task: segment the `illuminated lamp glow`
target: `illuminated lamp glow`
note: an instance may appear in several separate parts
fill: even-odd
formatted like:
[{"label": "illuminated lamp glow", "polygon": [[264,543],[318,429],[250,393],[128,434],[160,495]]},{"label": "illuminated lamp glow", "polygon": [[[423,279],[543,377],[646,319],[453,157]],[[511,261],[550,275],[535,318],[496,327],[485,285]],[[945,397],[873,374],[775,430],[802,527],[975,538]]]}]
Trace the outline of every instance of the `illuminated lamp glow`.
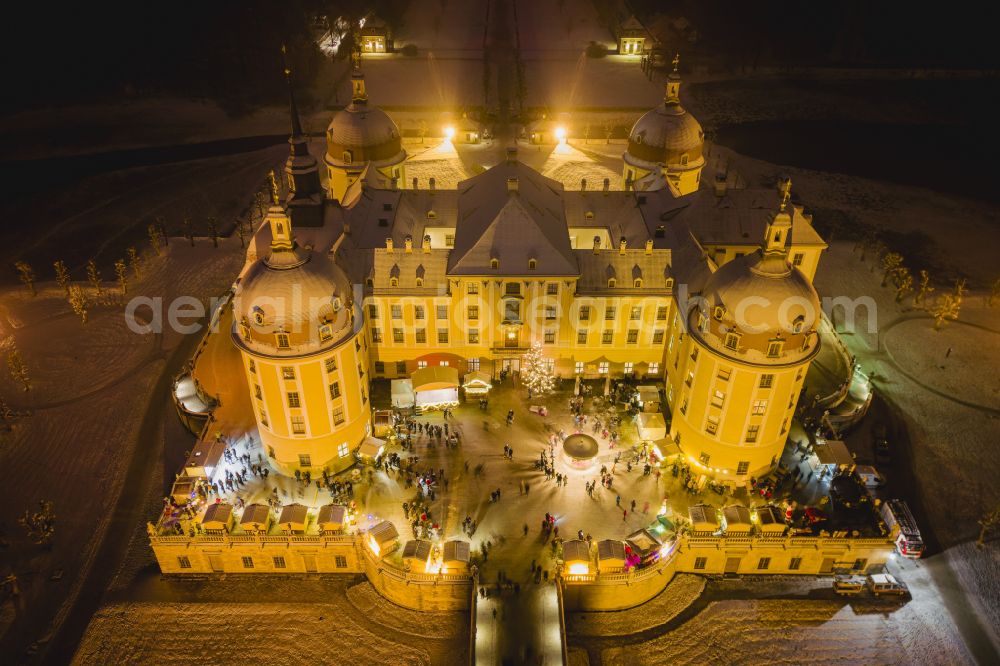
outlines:
[{"label": "illuminated lamp glow", "polygon": [[445,137],[449,141],[453,139],[455,135],[455,128],[449,125],[444,128]]},{"label": "illuminated lamp glow", "polygon": [[555,129],[555,136],[559,142],[564,142],[567,136],[567,131],[565,127],[561,126],[557,126]]},{"label": "illuminated lamp glow", "polygon": [[587,575],[589,572],[589,566],[584,563],[574,563],[569,566],[569,573],[572,575]]},{"label": "illuminated lamp glow", "polygon": [[375,555],[379,555],[380,551],[380,547],[379,545],[372,535],[369,534],[368,539],[368,544],[370,548]]}]

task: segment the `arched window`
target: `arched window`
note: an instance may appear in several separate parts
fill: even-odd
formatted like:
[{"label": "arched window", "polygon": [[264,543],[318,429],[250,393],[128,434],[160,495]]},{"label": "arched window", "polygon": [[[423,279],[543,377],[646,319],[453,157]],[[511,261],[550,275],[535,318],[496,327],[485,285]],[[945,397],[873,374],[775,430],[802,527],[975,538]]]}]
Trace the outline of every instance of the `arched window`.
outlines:
[{"label": "arched window", "polygon": [[417,277],[416,280],[416,286],[418,287],[422,287],[423,285],[423,278],[419,277]]},{"label": "arched window", "polygon": [[687,165],[688,163],[688,156],[686,153],[681,155],[680,162],[681,165]]},{"label": "arched window", "polygon": [[276,227],[278,235],[282,235],[284,234],[283,225],[282,223],[277,223]]},{"label": "arched window", "polygon": [[330,340],[333,336],[332,331],[332,327],[328,323],[320,327],[320,341],[326,341]]},{"label": "arched window", "polygon": [[665,289],[669,291],[672,291],[674,284],[674,279],[670,277],[668,277],[665,281]]},{"label": "arched window", "polygon": [[498,269],[499,267],[499,259],[493,258],[490,262],[491,269]]},{"label": "arched window", "polygon": [[258,326],[263,325],[265,320],[263,311],[259,308],[255,308],[253,316],[254,317],[254,321]]},{"label": "arched window", "polygon": [[636,288],[641,288],[642,286],[642,279],[640,278],[636,278],[635,280],[634,278],[633,286]]},{"label": "arched window", "polygon": [[393,287],[397,287],[398,285],[398,278],[394,277],[390,277],[390,286]]},{"label": "arched window", "polygon": [[343,162],[348,164],[352,163],[353,159],[352,152],[346,149],[343,153]]},{"label": "arched window", "polygon": [[608,288],[615,288],[616,286],[616,278],[613,278],[613,277],[608,279]]},{"label": "arched window", "polygon": [[725,313],[724,306],[719,305],[714,308],[713,315],[715,319],[721,321]]},{"label": "arched window", "polygon": [[531,270],[535,270],[537,266],[537,262],[536,259],[532,258],[528,260],[528,269]]}]

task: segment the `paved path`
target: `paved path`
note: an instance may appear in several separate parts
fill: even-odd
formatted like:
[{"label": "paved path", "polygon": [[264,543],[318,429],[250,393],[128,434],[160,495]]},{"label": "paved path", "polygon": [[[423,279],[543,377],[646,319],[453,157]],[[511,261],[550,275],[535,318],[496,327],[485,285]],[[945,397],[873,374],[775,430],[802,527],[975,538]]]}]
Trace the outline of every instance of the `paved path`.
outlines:
[{"label": "paved path", "polygon": [[494,591],[489,598],[480,598],[477,604],[477,630],[475,646],[475,663],[479,666],[498,664],[537,664],[551,666],[563,663],[563,648],[564,638],[560,623],[557,588],[553,582],[522,586],[519,592],[506,592],[499,596]]}]

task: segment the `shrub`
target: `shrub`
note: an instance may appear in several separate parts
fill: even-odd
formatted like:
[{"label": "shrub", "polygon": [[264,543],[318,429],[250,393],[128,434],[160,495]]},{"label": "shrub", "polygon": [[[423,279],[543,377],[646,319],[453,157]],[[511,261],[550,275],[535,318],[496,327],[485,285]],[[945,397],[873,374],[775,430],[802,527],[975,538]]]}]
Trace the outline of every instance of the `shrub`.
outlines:
[{"label": "shrub", "polygon": [[592,41],[586,48],[586,56],[592,58],[604,58],[607,54],[607,48],[602,44]]},{"label": "shrub", "polygon": [[405,44],[400,50],[403,56],[413,57],[418,54],[418,47],[414,44]]}]

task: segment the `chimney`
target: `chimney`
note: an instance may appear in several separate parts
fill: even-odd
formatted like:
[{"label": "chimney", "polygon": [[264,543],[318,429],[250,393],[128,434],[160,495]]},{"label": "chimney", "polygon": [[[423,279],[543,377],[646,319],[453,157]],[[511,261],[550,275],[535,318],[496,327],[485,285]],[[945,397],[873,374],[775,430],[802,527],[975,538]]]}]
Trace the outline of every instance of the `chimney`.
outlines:
[{"label": "chimney", "polygon": [[430,235],[424,235],[422,245],[422,251],[425,253],[429,253],[431,249],[431,239]]},{"label": "chimney", "polygon": [[411,236],[407,235],[405,238],[404,243],[405,249],[405,253],[411,253],[413,248],[413,242]]},{"label": "chimney", "polygon": [[587,187],[587,182],[586,178],[581,178],[581,191],[586,191]]},{"label": "chimney", "polygon": [[506,160],[507,164],[513,164],[517,162],[517,150],[516,146],[514,147],[508,147],[506,150]]},{"label": "chimney", "polygon": [[645,245],[645,254],[647,255],[651,255],[653,251],[653,240],[651,239],[647,239]]},{"label": "chimney", "polygon": [[507,189],[509,193],[514,194],[518,193],[519,188],[518,184],[518,180],[515,176],[507,179]]},{"label": "chimney", "polygon": [[413,176],[412,181],[412,189],[414,190],[418,190],[418,178]]},{"label": "chimney", "polygon": [[593,241],[593,250],[594,254],[598,254],[600,248],[601,242],[601,238],[598,236],[594,236]]},{"label": "chimney", "polygon": [[391,237],[390,238],[386,238],[386,250],[389,254],[393,253],[393,241]]},{"label": "chimney", "polygon": [[603,180],[603,190],[605,193],[609,192],[610,186],[610,179],[606,176]]},{"label": "chimney", "polygon": [[717,173],[714,182],[714,190],[715,196],[720,197],[725,196],[727,189],[727,176],[723,173]]},{"label": "chimney", "polygon": [[619,245],[619,254],[624,256],[627,246],[626,239],[624,236],[620,238]]},{"label": "chimney", "polygon": [[430,177],[429,180],[429,190],[434,191],[436,187],[436,180],[434,177]]}]

